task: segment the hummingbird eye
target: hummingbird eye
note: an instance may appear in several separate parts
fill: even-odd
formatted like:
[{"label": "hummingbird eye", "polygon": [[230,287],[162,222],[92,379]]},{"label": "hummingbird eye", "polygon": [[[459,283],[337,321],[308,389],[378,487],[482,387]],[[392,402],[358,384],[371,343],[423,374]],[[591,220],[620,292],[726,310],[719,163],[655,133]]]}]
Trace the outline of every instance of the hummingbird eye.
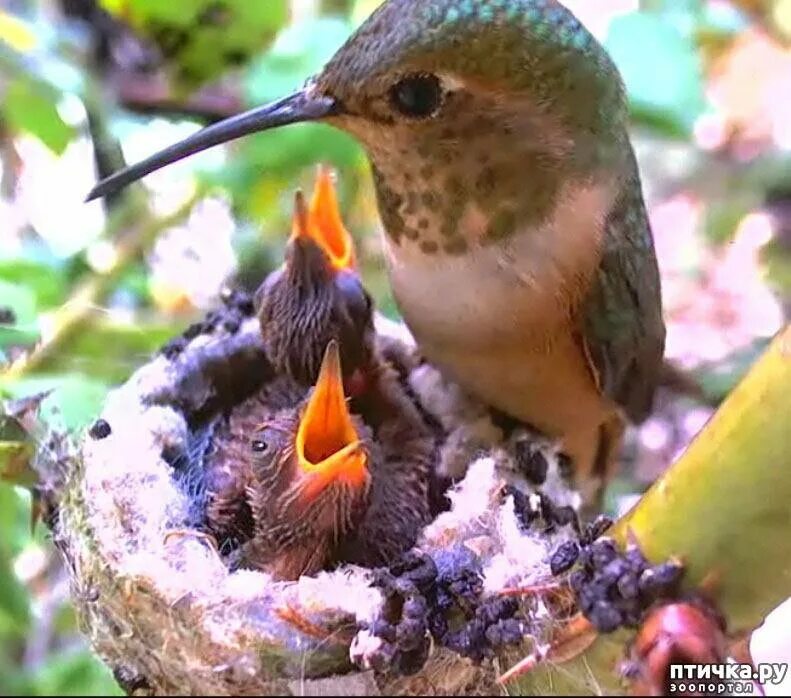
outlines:
[{"label": "hummingbird eye", "polygon": [[427,118],[434,115],[442,105],[444,95],[441,81],[435,74],[415,74],[403,78],[390,89],[390,99],[395,109],[404,115],[413,118]]}]

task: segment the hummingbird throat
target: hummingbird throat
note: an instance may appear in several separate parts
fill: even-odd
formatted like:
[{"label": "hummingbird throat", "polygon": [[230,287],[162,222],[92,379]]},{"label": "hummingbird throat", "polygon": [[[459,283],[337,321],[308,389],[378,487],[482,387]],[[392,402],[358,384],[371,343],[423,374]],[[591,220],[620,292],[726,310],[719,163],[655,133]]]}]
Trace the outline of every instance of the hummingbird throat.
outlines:
[{"label": "hummingbird throat", "polygon": [[[414,127],[406,123],[392,128],[389,133],[357,133],[367,147],[373,166],[373,173],[380,213],[391,246],[413,246],[425,254],[456,256],[465,254],[470,248],[497,244],[526,227],[537,227],[552,214],[560,184],[571,175],[565,155],[572,145],[558,134],[557,127],[536,115],[518,124],[501,109],[487,110],[470,96],[449,115],[435,123]],[[542,140],[530,136],[543,123],[547,137]]]}]

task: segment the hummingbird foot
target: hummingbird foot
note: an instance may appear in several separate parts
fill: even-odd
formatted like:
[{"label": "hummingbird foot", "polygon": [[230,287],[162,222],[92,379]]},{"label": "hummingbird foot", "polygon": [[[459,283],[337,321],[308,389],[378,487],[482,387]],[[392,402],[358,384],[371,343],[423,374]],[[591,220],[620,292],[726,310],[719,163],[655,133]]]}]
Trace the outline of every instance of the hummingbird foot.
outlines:
[{"label": "hummingbird foot", "polygon": [[510,440],[516,431],[526,426],[523,422],[496,408],[490,406],[489,410],[491,419],[494,425],[502,431],[504,440]]}]

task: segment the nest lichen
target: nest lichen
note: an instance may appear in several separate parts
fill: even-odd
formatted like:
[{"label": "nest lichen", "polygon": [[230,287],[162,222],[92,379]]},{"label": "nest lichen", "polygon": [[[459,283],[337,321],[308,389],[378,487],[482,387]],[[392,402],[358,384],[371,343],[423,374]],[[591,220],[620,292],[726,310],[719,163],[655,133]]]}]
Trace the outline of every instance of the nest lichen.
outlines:
[{"label": "nest lichen", "polygon": [[[426,631],[427,659],[410,677],[371,660],[383,642],[372,633],[387,601],[374,571],[350,566],[283,583],[255,570],[230,571],[211,539],[196,529],[196,503],[175,477],[170,454],[187,451],[192,419],[221,411],[245,398],[271,377],[255,319],[246,319],[238,329],[215,326],[164,352],[136,372],[126,384],[111,393],[99,418],[109,425],[84,436],[80,455],[57,494],[57,511],[52,523],[55,540],[69,564],[78,614],[94,648],[130,693],[307,694],[332,690],[367,695],[377,688],[388,693],[488,693],[499,670],[497,655],[477,662],[435,642]],[[550,552],[575,534],[572,525],[528,526],[522,508],[539,507],[542,496],[561,506],[578,507],[579,497],[565,484],[554,445],[525,433],[505,435],[482,407],[445,382],[433,368],[419,361],[403,329],[379,320],[378,330],[387,353],[401,355],[410,391],[442,431],[437,467],[437,479],[455,482],[446,494],[450,504],[423,532],[414,550],[435,559],[460,546],[475,557],[482,582],[480,600],[495,598],[504,591],[548,580]],[[554,620],[551,608],[539,597],[519,599],[519,626],[528,646],[542,642]],[[516,444],[540,453],[547,466],[541,494],[520,475]]]}]

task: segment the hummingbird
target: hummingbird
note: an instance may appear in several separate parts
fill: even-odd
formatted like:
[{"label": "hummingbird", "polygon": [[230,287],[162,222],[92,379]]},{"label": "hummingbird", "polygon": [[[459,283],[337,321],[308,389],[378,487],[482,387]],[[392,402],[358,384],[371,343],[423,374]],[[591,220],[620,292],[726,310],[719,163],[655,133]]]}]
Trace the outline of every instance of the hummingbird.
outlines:
[{"label": "hummingbird", "polygon": [[315,384],[326,345],[333,338],[339,342],[342,363],[350,391],[355,394],[364,388],[366,371],[371,362],[374,349],[373,302],[363,285],[356,268],[356,256],[353,239],[341,219],[331,174],[327,168],[321,166],[309,208],[301,191],[296,192],[291,236],[286,247],[284,264],[267,276],[254,297],[266,351],[277,373],[284,373],[306,386]]},{"label": "hummingbird", "polygon": [[333,339],[327,345],[315,387],[306,390],[287,376],[280,377],[263,391],[235,408],[215,431],[211,451],[206,460],[207,526],[220,541],[233,536],[240,544],[238,555],[240,563],[267,571],[279,579],[290,580],[316,572],[340,561],[372,566],[387,564],[411,547],[429,518],[428,483],[434,450],[433,440],[422,426],[415,408],[404,410],[397,384],[383,373],[376,392],[380,409],[353,415],[344,393],[339,344]]},{"label": "hummingbird", "polygon": [[198,437],[199,449],[194,458],[192,479],[199,483],[197,490],[202,496],[205,508],[205,520],[207,531],[224,544],[240,544],[252,539],[254,523],[247,492],[253,481],[253,473],[250,466],[252,450],[250,435],[260,429],[262,424],[287,411],[296,409],[306,397],[307,389],[286,375],[279,375],[239,405],[214,420]]},{"label": "hummingbird", "polygon": [[665,338],[659,272],[637,164],[628,133],[629,118],[625,85],[611,57],[570,11],[555,0],[386,0],[357,30],[318,73],[293,94],[218,123],[98,183],[88,199],[109,194],[159,168],[191,154],[244,135],[301,122],[323,122],[351,134],[364,146],[370,160],[383,231],[385,258],[396,303],[424,356],[463,388],[497,410],[558,440],[572,461],[576,481],[585,500],[595,499],[613,470],[625,424],[647,418],[661,373]]}]

